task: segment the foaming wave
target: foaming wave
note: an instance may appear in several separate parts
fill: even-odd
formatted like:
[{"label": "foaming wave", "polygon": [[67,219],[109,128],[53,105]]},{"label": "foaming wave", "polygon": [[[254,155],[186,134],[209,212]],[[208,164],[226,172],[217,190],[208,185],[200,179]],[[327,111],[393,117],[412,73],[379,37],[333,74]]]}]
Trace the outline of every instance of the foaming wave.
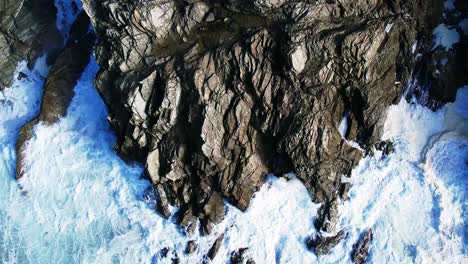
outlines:
[{"label": "foaming wave", "polygon": [[340,206],[341,222],[342,227],[349,231],[348,238],[334,250],[335,261],[346,261],[350,258],[341,254],[345,250],[349,250],[358,238],[361,232],[372,227],[374,231],[374,240],[370,254],[371,262],[378,263],[439,263],[443,262],[454,263],[465,263],[468,259],[465,254],[466,248],[466,219],[468,175],[468,156],[467,125],[468,112],[466,108],[468,87],[459,88],[456,102],[448,104],[435,113],[420,105],[408,103],[403,99],[399,104],[390,107],[385,125],[383,139],[389,139],[394,142],[395,152],[386,158],[379,152],[374,156],[363,159],[353,171],[351,179],[350,200],[345,202]]}]

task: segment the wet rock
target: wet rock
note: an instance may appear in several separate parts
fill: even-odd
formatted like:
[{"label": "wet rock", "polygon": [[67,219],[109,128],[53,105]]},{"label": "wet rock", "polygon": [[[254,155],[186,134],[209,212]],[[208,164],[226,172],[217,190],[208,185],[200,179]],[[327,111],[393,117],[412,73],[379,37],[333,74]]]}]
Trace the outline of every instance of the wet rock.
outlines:
[{"label": "wet rock", "polygon": [[46,126],[54,123],[61,117],[65,115],[69,105],[74,95],[74,88],[83,71],[89,62],[95,37],[94,33],[88,31],[89,27],[89,19],[84,11],[77,19],[72,27],[70,36],[66,46],[61,52],[50,69],[49,73],[45,82],[41,108],[38,117],[34,119],[20,129],[20,133],[19,138],[16,144],[17,155],[16,168],[16,179],[20,179],[24,175],[23,165],[25,144],[32,136],[34,126],[39,122],[43,122]]},{"label": "wet rock", "polygon": [[[152,263],[169,263],[176,264],[180,263],[180,259],[176,251],[171,249],[168,247],[164,247],[155,255],[153,256]],[[167,261],[169,260],[170,262]]]},{"label": "wet rock", "polygon": [[340,193],[340,197],[341,197],[343,201],[347,201],[349,199],[349,195],[348,195],[350,187],[350,183],[348,182],[344,182],[346,183],[342,183],[341,186]]},{"label": "wet rock", "polygon": [[335,199],[334,200],[324,203],[319,209],[317,218],[314,224],[317,230],[328,233],[333,233],[335,232],[337,228],[338,212],[338,201],[339,200]]},{"label": "wet rock", "polygon": [[384,155],[388,155],[392,153],[393,153],[394,149],[393,146],[393,142],[392,142],[388,140],[386,141],[382,141],[376,144],[375,145],[376,150],[382,151]]},{"label": "wet rock", "polygon": [[[309,238],[307,242],[307,247],[312,248],[317,255],[324,255],[329,253],[347,234],[343,229],[337,232],[338,226],[338,200],[334,198],[334,200],[326,202],[319,208],[317,218],[314,223],[315,227],[319,232],[317,236]],[[329,235],[334,234],[336,235]]]},{"label": "wet rock", "polygon": [[24,154],[25,146],[26,142],[32,138],[34,126],[38,123],[38,119],[33,119],[33,120],[29,122],[20,129],[20,131],[18,139],[16,145],[17,156],[16,163],[15,175],[15,179],[19,179],[22,178],[25,172],[24,167],[25,166],[24,161]]},{"label": "wet rock", "polygon": [[[175,216],[176,222],[180,225],[185,228],[185,231],[187,235],[191,236],[196,230],[198,220],[193,213],[194,208],[186,205],[184,205],[176,212]],[[203,230],[203,225],[202,228]]]},{"label": "wet rock", "polygon": [[165,258],[167,257],[170,250],[168,249],[170,248],[165,247],[159,251],[159,254],[161,258]]},{"label": "wet rock", "polygon": [[[293,171],[310,191],[315,202],[330,203],[342,193],[341,176],[348,175],[362,156],[362,152],[353,148],[346,141],[351,140],[368,149],[380,140],[386,107],[398,100],[407,81],[412,74],[409,70],[415,62],[412,45],[417,36],[432,37],[431,29],[435,27],[442,10],[442,0],[389,2],[382,0],[339,3],[306,1],[226,1],[222,4],[194,1],[99,1],[83,0],[84,8],[89,15],[98,35],[96,58],[102,69],[96,79],[96,85],[109,110],[109,120],[117,135],[116,151],[126,160],[136,160],[145,164],[145,175],[155,185],[163,187],[165,197],[160,200],[185,209],[186,214],[200,219],[203,232],[210,233],[212,225],[221,221],[224,214],[223,198],[242,210],[246,209],[254,192],[263,184],[267,173],[279,175]],[[323,229],[333,228],[335,210],[324,214]],[[346,112],[347,116],[346,140],[340,135],[339,126]],[[187,216],[184,224],[193,220]]]},{"label": "wet rock", "polygon": [[332,236],[324,236],[319,234],[317,237],[312,237],[308,239],[307,244],[308,249],[312,249],[317,256],[325,255],[329,254],[332,250],[340,241],[346,237],[347,234],[343,229],[336,234]]},{"label": "wet rock", "polygon": [[240,264],[244,263],[251,264],[255,264],[255,262],[252,258],[248,257],[247,252],[248,254],[248,248],[238,248],[240,249],[231,252],[230,257],[231,264]]},{"label": "wet rock", "polygon": [[162,185],[158,185],[155,189],[155,193],[157,198],[156,201],[156,211],[161,215],[166,218],[169,218],[171,215],[171,213],[169,209],[169,202],[167,198],[166,193]]},{"label": "wet rock", "polygon": [[211,248],[210,249],[207,255],[208,258],[212,260],[213,260],[217,253],[218,253],[219,249],[221,246],[224,238],[224,234],[221,234],[215,241]]},{"label": "wet rock", "polygon": [[[414,95],[420,104],[424,105],[434,110],[439,108],[448,102],[454,102],[458,88],[468,83],[468,66],[467,62],[468,54],[468,36],[461,27],[459,23],[463,20],[468,18],[466,10],[466,1],[460,0],[455,0],[453,3],[456,9],[450,11],[445,9],[444,15],[440,17],[439,25],[433,31],[435,36],[426,36],[422,35],[418,36],[415,46],[414,53],[418,55],[416,59],[414,68],[409,85],[406,100],[411,101]],[[445,46],[438,40],[442,36],[436,36],[439,34],[438,29],[443,29],[441,33],[447,35],[443,38],[448,38],[456,40],[449,47]]]},{"label": "wet rock", "polygon": [[74,88],[78,80],[89,62],[95,38],[94,33],[88,32],[89,28],[89,19],[84,11],[78,17],[72,26],[70,36],[66,46],[52,66],[47,77],[44,87],[44,91],[40,113],[38,119],[48,125],[55,123],[59,118],[64,116],[74,95]]},{"label": "wet rock", "polygon": [[366,231],[362,233],[360,238],[357,242],[353,247],[352,257],[352,261],[357,264],[361,264],[364,263],[369,253],[371,242],[372,244],[373,236],[373,229],[369,229]]},{"label": "wet rock", "polygon": [[72,0],[74,1],[71,1],[71,5],[73,12],[74,13],[76,14],[79,10],[78,3],[77,5],[76,1]]},{"label": "wet rock", "polygon": [[220,223],[224,218],[226,212],[226,208],[223,200],[220,194],[215,191],[210,197],[208,201],[203,208],[201,214],[199,215],[202,227],[202,231],[206,234],[212,233],[211,232],[216,223]]},{"label": "wet rock", "polygon": [[180,258],[178,256],[177,252],[174,251],[173,256],[171,258],[171,263],[174,264],[179,264],[180,262]]},{"label": "wet rock", "polygon": [[23,72],[19,72],[18,77],[17,79],[20,80],[27,78],[29,76],[27,74]]},{"label": "wet rock", "polygon": [[186,254],[190,254],[196,251],[197,247],[197,245],[195,241],[192,240],[188,242],[186,247],[185,252]]},{"label": "wet rock", "polygon": [[3,0],[0,10],[0,68],[2,69],[0,73],[0,90],[10,85],[18,62],[25,60],[29,66],[34,65],[35,60],[45,52],[50,54],[48,62],[53,62],[54,58],[55,50],[63,48],[63,41],[61,35],[55,25],[57,11],[53,0]]}]

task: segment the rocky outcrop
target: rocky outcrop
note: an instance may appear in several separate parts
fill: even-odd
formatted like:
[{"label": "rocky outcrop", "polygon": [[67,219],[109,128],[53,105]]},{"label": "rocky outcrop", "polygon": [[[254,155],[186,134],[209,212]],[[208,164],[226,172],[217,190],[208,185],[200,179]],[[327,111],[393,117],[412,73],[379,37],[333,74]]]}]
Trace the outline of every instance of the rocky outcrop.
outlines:
[{"label": "rocky outcrop", "polygon": [[393,153],[394,149],[393,144],[393,142],[386,140],[387,141],[382,141],[375,144],[375,146],[374,146],[376,150],[383,151],[381,152],[385,155],[388,155],[392,153]]},{"label": "rocky outcrop", "polygon": [[29,66],[33,65],[37,57],[42,56],[44,52],[48,52],[48,62],[51,63],[56,56],[56,51],[63,46],[63,41],[59,31],[56,27],[56,15],[57,11],[53,0],[0,0],[0,69],[0,90],[11,85],[13,74],[19,61],[27,60]]},{"label": "rocky outcrop", "polygon": [[230,259],[230,263],[233,264],[244,264],[242,263],[251,264],[255,264],[255,261],[251,258],[248,255],[248,248],[238,248],[240,249],[231,252]]},{"label": "rocky outcrop", "polygon": [[213,260],[218,252],[222,244],[224,238],[224,234],[221,234],[214,242],[210,249],[205,257],[205,259],[208,260],[205,262],[211,263],[207,261],[210,260]]},{"label": "rocky outcrop", "polygon": [[337,199],[332,200],[332,201],[324,203],[319,209],[317,213],[317,218],[314,224],[316,229],[317,230],[321,232],[330,233],[331,233],[335,232],[338,226],[337,220],[338,216],[338,203]]},{"label": "rocky outcrop", "polygon": [[415,97],[419,103],[435,110],[439,108],[447,102],[454,102],[458,88],[468,83],[468,23],[464,22],[468,17],[468,5],[466,1],[458,0],[453,1],[447,1],[446,8],[443,15],[440,19],[440,23],[433,31],[433,36],[428,36],[420,35],[415,45],[416,60],[413,72],[412,72],[406,98],[410,100]]},{"label": "rocky outcrop", "polygon": [[196,251],[198,246],[197,245],[195,241],[192,240],[188,242],[186,248],[185,247],[185,252],[186,254],[190,254]]},{"label": "rocky outcrop", "polygon": [[340,230],[340,231],[333,235],[328,235],[326,236],[322,234],[318,234],[318,235],[314,237],[310,237],[307,242],[307,247],[313,251],[317,256],[325,255],[329,254],[336,245],[343,239],[347,236],[347,234],[344,230]]},{"label": "rocky outcrop", "polygon": [[368,229],[362,234],[360,239],[359,240],[353,247],[352,257],[352,261],[357,264],[361,264],[365,262],[369,253],[371,243],[373,239],[373,231],[372,229]]},{"label": "rocky outcrop", "polygon": [[180,207],[179,218],[182,225],[194,228],[193,221],[200,218],[204,232],[210,232],[210,225],[221,220],[224,213],[223,197],[242,210],[248,206],[251,196],[262,184],[267,173],[278,175],[292,171],[304,182],[316,202],[331,203],[348,188],[341,181],[342,175],[347,176],[363,154],[347,142],[354,141],[366,149],[378,142],[386,107],[398,100],[410,75],[413,64],[412,43],[419,36],[430,36],[442,10],[442,0],[393,1],[389,0],[359,1],[117,1],[83,0],[84,8],[89,15],[99,38],[95,54],[101,67],[95,85],[109,108],[109,120],[117,134],[116,151],[126,159],[145,163],[145,175],[157,186],[159,209],[167,215],[167,203]]},{"label": "rocky outcrop", "polygon": [[17,155],[16,168],[16,179],[20,179],[24,173],[24,153],[25,143],[32,137],[34,127],[37,123],[41,122],[46,125],[50,125],[56,122],[59,118],[64,116],[74,95],[74,88],[83,71],[88,64],[95,40],[95,36],[93,32],[89,30],[90,23],[87,14],[82,12],[78,17],[72,26],[67,44],[58,56],[50,70],[44,85],[44,89],[41,107],[39,116],[21,128],[18,140],[16,144]]}]

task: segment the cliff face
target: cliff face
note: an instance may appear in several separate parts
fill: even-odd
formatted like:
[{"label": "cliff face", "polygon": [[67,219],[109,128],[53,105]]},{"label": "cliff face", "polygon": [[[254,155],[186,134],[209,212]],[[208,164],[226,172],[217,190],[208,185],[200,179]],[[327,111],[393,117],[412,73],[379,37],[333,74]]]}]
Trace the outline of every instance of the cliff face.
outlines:
[{"label": "cliff face", "polygon": [[0,91],[11,84],[13,74],[19,61],[25,60],[32,64],[34,63],[36,58],[45,52],[49,52],[49,62],[52,61],[56,51],[63,45],[63,40],[56,26],[56,16],[57,10],[54,5],[54,1],[48,0],[0,0]]},{"label": "cliff face", "polygon": [[169,203],[180,207],[179,220],[182,225],[190,227],[195,218],[201,219],[203,231],[209,232],[213,224],[220,221],[225,213],[222,196],[241,209],[246,208],[253,193],[262,184],[267,173],[278,175],[293,171],[311,191],[313,200],[327,204],[321,215],[322,230],[333,231],[334,210],[337,197],[346,195],[347,185],[341,181],[364,154],[354,147],[358,143],[366,152],[378,141],[386,107],[399,99],[414,65],[412,47],[415,40],[428,41],[443,9],[441,0],[388,1],[384,0],[362,1],[136,1],[103,1],[83,0],[84,9],[90,17],[99,39],[95,49],[98,62],[102,68],[96,80],[96,85],[109,109],[109,119],[118,136],[117,150],[125,159],[144,162],[146,176],[154,183],[159,199],[159,209],[167,216]]}]

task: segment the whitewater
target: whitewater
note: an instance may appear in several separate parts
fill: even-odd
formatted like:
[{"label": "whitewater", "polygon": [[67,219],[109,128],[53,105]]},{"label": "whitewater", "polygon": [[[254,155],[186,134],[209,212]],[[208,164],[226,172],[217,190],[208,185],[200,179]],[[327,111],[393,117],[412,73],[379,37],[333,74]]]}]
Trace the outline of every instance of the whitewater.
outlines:
[{"label": "whitewater", "polygon": [[[226,263],[232,251],[247,247],[249,256],[259,263],[349,263],[352,247],[363,231],[373,227],[374,236],[369,257],[370,263],[467,263],[467,242],[468,132],[468,85],[458,89],[457,100],[434,112],[413,102],[402,100],[388,109],[382,139],[394,142],[395,152],[387,156],[378,151],[362,160],[351,174],[349,200],[339,202],[339,226],[348,232],[347,237],[336,246],[329,256],[318,257],[305,247],[307,238],[317,232],[313,224],[320,204],[314,204],[309,193],[302,183],[291,174],[288,179],[269,176],[267,182],[254,196],[246,212],[241,212],[226,202],[228,208],[225,220],[216,227],[212,235],[203,237],[197,232],[189,237],[171,219],[164,219],[154,211],[155,201],[147,191],[152,185],[141,177],[143,169],[142,164],[126,164],[111,149],[116,139],[107,121],[107,110],[93,85],[93,80],[99,68],[93,57],[75,88],[75,95],[65,117],[52,126],[37,125],[25,153],[26,174],[19,182],[14,179],[16,154],[15,145],[20,127],[33,118],[39,111],[43,84],[48,71],[44,56],[38,59],[33,69],[28,69],[25,62],[18,64],[13,85],[0,92],[0,263],[171,263],[176,258],[182,263],[198,263],[207,253],[218,236],[224,232],[225,237],[213,263]],[[187,242],[195,240],[199,247],[191,256],[184,253]],[[60,17],[70,16],[68,11],[61,8]],[[62,32],[68,32],[69,24],[59,26]],[[28,77],[19,79],[19,72],[25,73]],[[169,249],[167,258],[161,253]]]}]

